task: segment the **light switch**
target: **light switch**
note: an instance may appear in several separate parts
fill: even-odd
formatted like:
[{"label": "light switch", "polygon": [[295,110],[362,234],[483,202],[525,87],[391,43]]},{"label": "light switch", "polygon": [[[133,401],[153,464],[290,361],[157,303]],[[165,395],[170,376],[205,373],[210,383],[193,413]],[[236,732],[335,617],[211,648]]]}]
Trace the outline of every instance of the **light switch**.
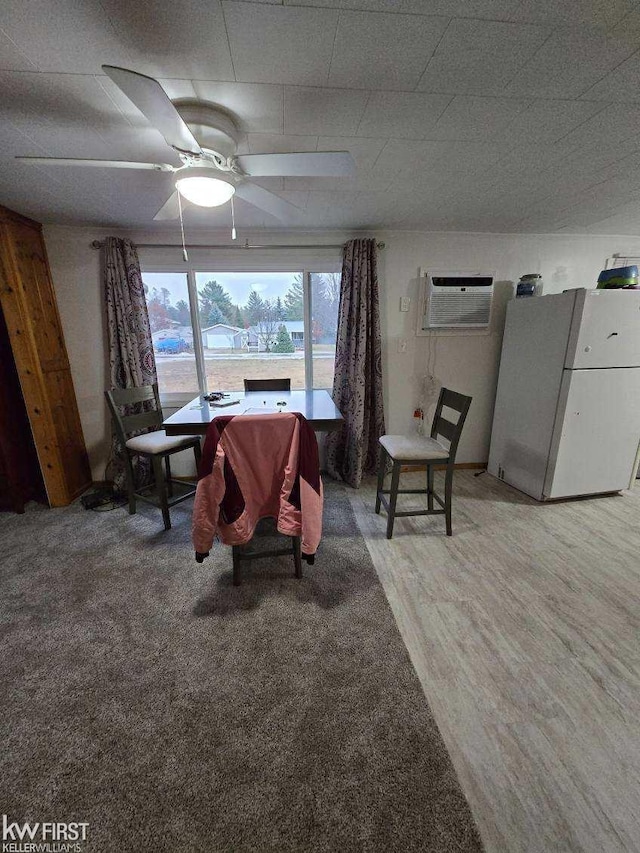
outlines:
[{"label": "light switch", "polygon": [[407,351],[407,340],[405,339],[398,339],[398,353],[406,353]]},{"label": "light switch", "polygon": [[408,312],[410,309],[410,297],[406,296],[400,297],[400,312]]}]

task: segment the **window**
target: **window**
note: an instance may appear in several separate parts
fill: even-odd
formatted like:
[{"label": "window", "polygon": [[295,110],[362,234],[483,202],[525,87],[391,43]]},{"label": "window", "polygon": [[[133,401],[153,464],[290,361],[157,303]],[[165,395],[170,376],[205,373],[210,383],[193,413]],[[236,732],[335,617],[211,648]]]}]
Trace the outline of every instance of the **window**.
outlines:
[{"label": "window", "polygon": [[273,270],[254,272],[200,268],[181,272],[142,270],[149,312],[161,394],[168,400],[194,396],[200,391],[242,389],[244,378],[291,378],[291,389],[332,388],[340,281],[339,272],[311,272],[303,269]]},{"label": "window", "polygon": [[341,274],[337,272],[321,273],[311,272],[310,278],[311,323],[312,329],[312,379],[314,388],[331,388],[333,383],[337,329]]},{"label": "window", "polygon": [[142,277],[146,296],[153,344],[155,353],[159,388],[166,394],[178,393],[186,389],[198,389],[198,382],[189,299],[187,273],[159,272],[145,272]]}]

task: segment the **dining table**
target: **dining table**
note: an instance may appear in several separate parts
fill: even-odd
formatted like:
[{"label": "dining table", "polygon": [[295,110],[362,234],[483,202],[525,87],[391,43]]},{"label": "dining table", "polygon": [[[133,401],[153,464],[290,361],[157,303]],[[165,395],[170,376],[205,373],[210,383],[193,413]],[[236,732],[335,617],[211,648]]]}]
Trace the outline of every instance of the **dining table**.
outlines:
[{"label": "dining table", "polygon": [[327,390],[320,389],[312,390],[268,391],[228,391],[219,401],[208,401],[203,394],[197,397],[164,420],[162,427],[168,436],[206,434],[209,425],[214,418],[220,415],[236,415],[281,412],[301,413],[316,432],[331,432],[342,428],[344,419]]}]

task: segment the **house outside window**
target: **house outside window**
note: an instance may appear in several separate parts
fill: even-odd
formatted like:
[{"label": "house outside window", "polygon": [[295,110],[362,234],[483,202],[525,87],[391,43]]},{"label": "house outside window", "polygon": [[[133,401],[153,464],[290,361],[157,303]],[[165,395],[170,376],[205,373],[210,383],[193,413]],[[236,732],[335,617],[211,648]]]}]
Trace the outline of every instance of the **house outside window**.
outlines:
[{"label": "house outside window", "polygon": [[326,269],[320,271],[301,268],[255,270],[250,272],[214,266],[178,270],[142,262],[142,274],[149,312],[161,396],[166,403],[182,404],[200,393],[215,390],[242,390],[244,378],[290,378],[292,389],[332,388],[334,367],[340,276],[337,262],[325,264]]}]

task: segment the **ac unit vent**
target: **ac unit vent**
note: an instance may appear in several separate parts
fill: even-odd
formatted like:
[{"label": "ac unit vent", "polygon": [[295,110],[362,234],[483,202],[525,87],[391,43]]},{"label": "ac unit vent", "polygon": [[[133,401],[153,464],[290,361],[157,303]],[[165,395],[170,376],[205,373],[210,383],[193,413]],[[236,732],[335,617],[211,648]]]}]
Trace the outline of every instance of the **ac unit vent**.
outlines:
[{"label": "ac unit vent", "polygon": [[432,298],[430,305],[429,326],[485,326],[489,324],[491,307],[491,293],[474,295],[463,294],[438,295]]},{"label": "ac unit vent", "polygon": [[472,273],[428,273],[427,278],[426,296],[421,326],[421,330],[436,329],[480,329],[488,327],[490,323],[493,291],[493,276],[488,274]]}]

